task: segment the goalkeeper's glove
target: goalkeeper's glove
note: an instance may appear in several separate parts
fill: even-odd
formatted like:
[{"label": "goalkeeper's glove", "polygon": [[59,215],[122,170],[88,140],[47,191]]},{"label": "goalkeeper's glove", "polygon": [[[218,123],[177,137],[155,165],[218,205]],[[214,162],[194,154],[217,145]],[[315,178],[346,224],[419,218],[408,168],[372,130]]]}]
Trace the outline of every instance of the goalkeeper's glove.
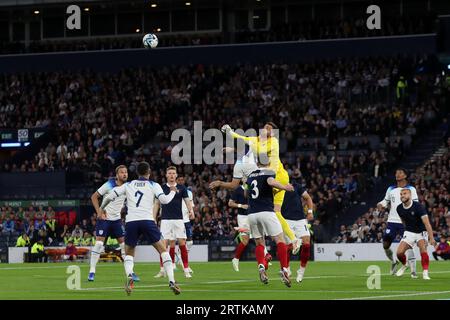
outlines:
[{"label": "goalkeeper's glove", "polygon": [[231,127],[227,124],[226,124],[222,126],[221,131],[225,133],[229,133],[233,131],[232,130]]}]

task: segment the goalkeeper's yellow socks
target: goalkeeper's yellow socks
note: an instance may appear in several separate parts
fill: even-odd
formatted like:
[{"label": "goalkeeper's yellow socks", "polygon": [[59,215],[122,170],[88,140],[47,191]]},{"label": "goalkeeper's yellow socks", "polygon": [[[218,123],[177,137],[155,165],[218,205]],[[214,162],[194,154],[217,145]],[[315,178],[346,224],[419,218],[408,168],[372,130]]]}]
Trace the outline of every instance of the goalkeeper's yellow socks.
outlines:
[{"label": "goalkeeper's yellow socks", "polygon": [[291,229],[289,225],[282,215],[280,211],[276,211],[276,215],[281,224],[284,234],[292,241],[294,241],[296,238],[294,233]]}]

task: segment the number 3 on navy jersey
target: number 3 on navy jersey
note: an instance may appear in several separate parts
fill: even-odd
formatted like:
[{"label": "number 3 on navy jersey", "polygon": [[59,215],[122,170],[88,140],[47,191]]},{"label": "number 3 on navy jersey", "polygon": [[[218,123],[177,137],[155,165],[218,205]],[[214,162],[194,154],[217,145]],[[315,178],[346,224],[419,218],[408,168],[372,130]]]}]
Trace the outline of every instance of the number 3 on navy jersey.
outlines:
[{"label": "number 3 on navy jersey", "polygon": [[[254,199],[258,198],[259,195],[259,191],[257,187],[257,180],[253,180],[251,183],[252,188],[251,193],[251,197]],[[254,191],[255,193],[252,192]]]},{"label": "number 3 on navy jersey", "polygon": [[136,191],[135,196],[136,197],[140,196],[139,197],[139,198],[137,202],[136,203],[136,207],[139,207],[139,205],[142,199],[143,193],[140,191]]}]

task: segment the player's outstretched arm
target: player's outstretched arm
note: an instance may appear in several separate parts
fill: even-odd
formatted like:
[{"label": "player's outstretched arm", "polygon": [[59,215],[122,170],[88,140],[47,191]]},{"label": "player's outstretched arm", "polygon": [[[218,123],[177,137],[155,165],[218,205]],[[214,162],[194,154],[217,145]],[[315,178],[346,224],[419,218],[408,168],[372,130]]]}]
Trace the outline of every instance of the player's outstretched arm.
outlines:
[{"label": "player's outstretched arm", "polygon": [[228,203],[228,206],[232,208],[239,208],[248,209],[248,205],[246,204],[240,204],[231,199],[230,199]]},{"label": "player's outstretched arm", "polygon": [[230,182],[226,182],[218,180],[211,182],[209,186],[211,190],[212,189],[219,188],[223,188],[231,190],[235,190],[239,185],[240,181],[240,179],[238,179],[232,178],[234,179]]},{"label": "player's outstretched arm", "polygon": [[248,137],[238,134],[235,132],[233,130],[228,124],[224,124],[226,125],[222,126],[221,131],[227,134],[236,139],[241,139],[248,143],[253,140],[258,139],[255,137]]},{"label": "player's outstretched arm", "polygon": [[269,177],[267,180],[267,182],[271,187],[276,188],[287,191],[294,191],[294,187],[290,184],[289,183],[285,185],[284,185],[279,182],[274,178],[273,177]]},{"label": "player's outstretched arm", "polygon": [[158,183],[155,183],[153,186],[153,191],[157,199],[159,200],[161,204],[168,204],[174,197],[177,191],[175,190],[177,190],[175,186],[171,186],[170,189],[171,190],[169,194],[165,195],[161,187]]}]

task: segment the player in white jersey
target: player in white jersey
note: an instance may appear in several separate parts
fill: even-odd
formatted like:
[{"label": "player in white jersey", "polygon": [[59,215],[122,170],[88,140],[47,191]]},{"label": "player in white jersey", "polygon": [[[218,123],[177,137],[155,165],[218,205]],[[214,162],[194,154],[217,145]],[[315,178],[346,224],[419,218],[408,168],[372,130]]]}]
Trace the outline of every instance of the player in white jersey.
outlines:
[{"label": "player in white jersey", "polygon": [[[256,159],[251,149],[249,149],[247,153],[237,160],[233,168],[233,178],[231,182],[226,182],[218,180],[211,182],[209,186],[212,189],[219,188],[223,188],[231,190],[235,190],[240,185],[241,179],[245,183],[249,174],[258,169],[256,162]],[[233,152],[235,148],[224,148],[224,152]]]},{"label": "player in white jersey", "polygon": [[[250,147],[247,152],[240,158],[236,162],[233,168],[233,178],[231,182],[226,182],[218,180],[211,182],[209,186],[212,189],[219,188],[223,188],[234,191],[240,187],[241,180],[244,185],[248,177],[252,172],[258,169],[255,155],[253,153]],[[236,249],[237,256],[241,257],[240,255],[248,243],[250,232],[248,219],[248,215],[239,215],[237,232],[238,230],[240,234],[239,236],[245,240],[238,245]],[[239,259],[235,256],[232,260],[233,269],[239,272]],[[271,265],[272,256],[265,250],[265,257],[268,265]],[[234,152],[234,148],[227,147],[223,149],[226,152]],[[239,204],[242,205],[246,205],[241,203],[236,203],[237,209]],[[231,205],[233,208],[234,204]]]},{"label": "player in white jersey", "polygon": [[137,166],[137,172],[139,179],[127,183],[119,187],[115,187],[111,193],[105,198],[102,204],[102,208],[106,207],[110,202],[125,194],[128,208],[127,212],[125,228],[125,249],[126,255],[124,261],[124,266],[127,279],[125,289],[128,295],[134,287],[133,277],[134,259],[135,250],[138,240],[141,235],[154,246],[156,250],[160,253],[165,271],[169,279],[169,287],[175,294],[179,294],[181,290],[175,282],[172,260],[161,238],[161,233],[154,220],[153,213],[154,200],[157,199],[163,204],[169,203],[174,197],[177,191],[177,187],[170,187],[170,192],[166,195],[158,183],[149,180],[150,174],[150,165],[146,162],[140,162]]},{"label": "player in white jersey", "polygon": [[[404,228],[402,221],[397,212],[398,205],[401,204],[401,199],[400,194],[402,189],[410,189],[413,201],[418,201],[418,197],[416,189],[411,185],[408,184],[407,177],[407,170],[403,168],[398,168],[396,171],[395,176],[397,184],[389,187],[386,192],[385,198],[376,205],[379,211],[383,210],[385,208],[389,207],[389,214],[387,223],[387,227],[383,236],[383,247],[388,258],[391,262],[391,275],[395,274],[397,266],[399,262],[395,258],[391,249],[390,249],[392,242],[396,239],[397,235],[403,236]],[[410,249],[406,253],[408,260],[409,267],[411,268],[411,278],[417,278],[416,271],[416,259],[414,255],[414,251]]]},{"label": "player in white jersey", "polygon": [[[99,205],[99,198],[107,195],[112,191],[114,187],[123,185],[128,180],[128,174],[126,166],[121,165],[116,168],[116,177],[110,179],[105,183],[90,197],[97,214],[96,235],[96,243],[91,251],[90,264],[90,269],[88,277],[88,281],[94,281],[96,268],[100,255],[104,250],[104,244],[107,237],[111,237],[116,238],[121,248],[122,260],[125,256],[124,229],[121,218],[121,211],[124,206],[125,196],[118,197],[117,199],[110,203],[102,210]],[[133,273],[133,281],[139,281],[139,278]]]}]

